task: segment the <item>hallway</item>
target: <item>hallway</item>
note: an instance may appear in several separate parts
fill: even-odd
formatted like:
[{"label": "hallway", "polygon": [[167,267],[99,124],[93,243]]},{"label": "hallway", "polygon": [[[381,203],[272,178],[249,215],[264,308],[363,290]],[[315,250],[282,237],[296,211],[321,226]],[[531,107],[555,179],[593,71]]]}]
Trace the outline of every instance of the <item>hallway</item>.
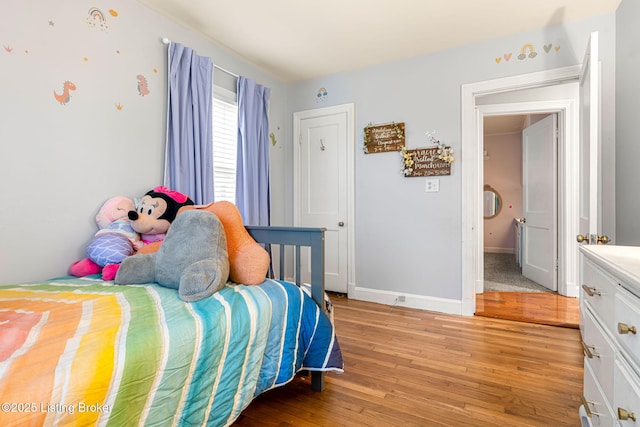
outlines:
[{"label": "hallway", "polygon": [[484,292],[550,292],[547,288],[525,277],[521,273],[521,269],[518,265],[513,254],[484,252]]},{"label": "hallway", "polygon": [[530,280],[523,276],[513,254],[493,253],[484,253],[484,293],[476,295],[476,310],[475,315],[479,316],[573,328],[579,328],[579,299],[561,296]]}]

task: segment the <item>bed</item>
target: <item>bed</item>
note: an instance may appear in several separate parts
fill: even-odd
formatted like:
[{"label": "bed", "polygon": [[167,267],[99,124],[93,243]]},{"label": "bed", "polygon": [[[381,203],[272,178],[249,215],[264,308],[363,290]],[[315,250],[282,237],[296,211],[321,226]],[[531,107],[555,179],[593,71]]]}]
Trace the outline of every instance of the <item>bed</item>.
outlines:
[{"label": "bed", "polygon": [[[324,229],[275,227],[246,227],[257,242],[268,244],[280,255],[279,279],[267,279],[261,285],[249,286],[229,283],[212,297],[192,303],[181,302],[175,290],[152,283],[140,285],[116,285],[92,275],[84,278],[65,277],[41,282],[0,287],[0,421],[3,426],[44,425],[143,425],[156,426],[179,425],[230,425],[258,394],[287,383],[300,371],[310,371],[314,390],[322,390],[324,372],[343,370],[342,357],[329,313],[331,305],[324,291]],[[311,286],[300,283],[300,260],[305,246],[310,247]],[[294,282],[285,281],[285,246],[294,246]]]}]

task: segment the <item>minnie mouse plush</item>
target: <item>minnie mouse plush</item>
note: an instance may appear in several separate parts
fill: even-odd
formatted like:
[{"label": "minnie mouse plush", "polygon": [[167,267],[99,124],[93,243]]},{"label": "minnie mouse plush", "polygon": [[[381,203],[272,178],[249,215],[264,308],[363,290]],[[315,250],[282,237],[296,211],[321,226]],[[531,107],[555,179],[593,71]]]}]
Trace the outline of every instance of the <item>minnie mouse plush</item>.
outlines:
[{"label": "minnie mouse plush", "polygon": [[159,185],[146,193],[136,205],[136,209],[128,212],[128,217],[130,221],[132,228],[141,235],[142,241],[146,244],[162,241],[181,207],[191,205],[195,203],[186,195]]}]

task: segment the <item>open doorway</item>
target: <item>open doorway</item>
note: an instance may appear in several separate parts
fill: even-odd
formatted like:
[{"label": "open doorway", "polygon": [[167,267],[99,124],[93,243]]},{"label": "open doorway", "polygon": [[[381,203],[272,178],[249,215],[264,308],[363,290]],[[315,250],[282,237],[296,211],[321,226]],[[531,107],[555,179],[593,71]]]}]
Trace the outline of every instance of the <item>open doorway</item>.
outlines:
[{"label": "open doorway", "polygon": [[484,276],[483,267],[483,248],[481,236],[483,232],[483,202],[482,198],[483,150],[482,143],[483,117],[489,115],[522,114],[545,112],[557,113],[559,126],[558,159],[558,294],[576,297],[579,293],[577,278],[577,250],[575,246],[575,231],[577,227],[578,188],[577,167],[579,122],[578,117],[579,96],[577,83],[580,70],[579,66],[564,68],[470,84],[462,86],[462,161],[464,165],[462,173],[463,216],[462,239],[463,243],[462,258],[462,314],[471,315],[476,314],[476,294],[482,292]]},{"label": "open doorway", "polygon": [[[568,108],[557,108],[552,100],[541,103],[523,102],[514,109],[511,104],[491,104],[481,107],[483,160],[479,168],[482,172],[483,186],[497,187],[501,207],[499,215],[483,220],[483,231],[477,237],[484,251],[478,258],[482,260],[482,288],[477,290],[475,315],[488,317],[575,328],[579,326],[578,299],[565,297],[557,292],[559,279],[567,276],[568,258],[559,250],[567,240],[561,232],[563,214],[567,209],[562,183],[566,181],[567,155],[561,155],[567,148]],[[518,282],[504,284],[505,279],[495,279],[495,257],[506,258],[510,262],[512,277]],[[500,223],[507,226],[506,238],[495,239],[492,233],[498,235]],[[511,132],[505,126],[509,117],[513,120]],[[531,289],[515,289],[511,288],[528,285]],[[494,127],[499,124],[503,127],[499,130]],[[567,291],[566,282],[563,291]]]},{"label": "open doorway", "polygon": [[485,116],[483,120],[483,176],[484,232],[482,236],[484,251],[484,292],[557,292],[557,286],[557,144],[557,116],[553,113],[542,112],[534,114],[514,114]]}]

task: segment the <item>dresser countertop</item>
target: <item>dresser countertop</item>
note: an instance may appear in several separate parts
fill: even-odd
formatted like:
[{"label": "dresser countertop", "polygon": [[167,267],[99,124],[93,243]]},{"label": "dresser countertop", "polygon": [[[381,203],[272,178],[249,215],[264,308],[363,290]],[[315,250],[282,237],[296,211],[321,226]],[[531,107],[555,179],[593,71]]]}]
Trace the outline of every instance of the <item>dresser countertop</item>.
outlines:
[{"label": "dresser countertop", "polygon": [[640,297],[640,247],[636,246],[596,245],[584,245],[579,248],[585,256],[595,262],[602,268],[618,279],[624,282],[624,286]]}]

